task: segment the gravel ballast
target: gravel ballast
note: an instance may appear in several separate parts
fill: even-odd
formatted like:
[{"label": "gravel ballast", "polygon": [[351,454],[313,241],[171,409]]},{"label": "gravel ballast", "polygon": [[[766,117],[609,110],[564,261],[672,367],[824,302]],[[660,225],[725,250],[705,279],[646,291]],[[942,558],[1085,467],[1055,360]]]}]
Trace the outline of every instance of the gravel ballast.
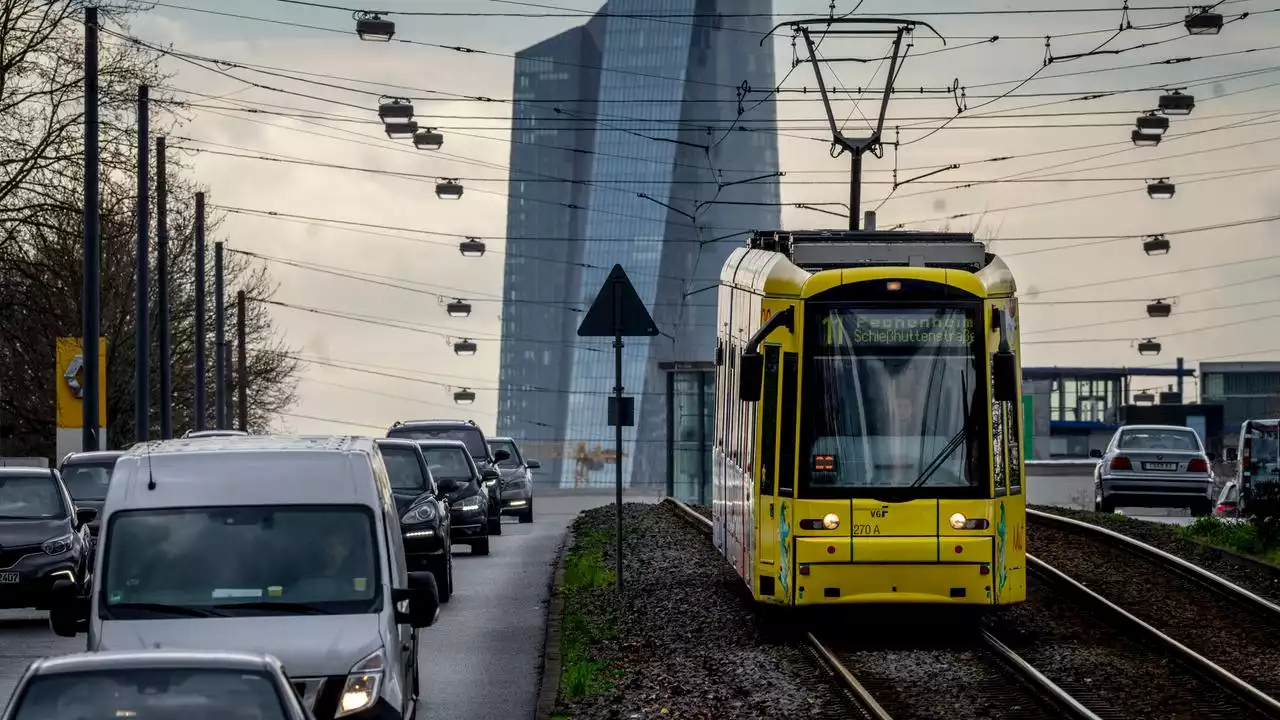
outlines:
[{"label": "gravel ballast", "polygon": [[[1246,559],[1224,550],[1182,536],[1176,527],[1167,524],[1131,519],[1118,514],[1093,512],[1046,506],[1029,506],[1033,509],[1093,524],[1133,538],[1192,563],[1273,602],[1280,604],[1280,569]],[[1041,526],[1030,528],[1028,535],[1029,546],[1034,546],[1035,536]],[[1029,524],[1035,525],[1033,518]]]},{"label": "gravel ballast", "polygon": [[1273,617],[1252,611],[1158,563],[1131,552],[1109,539],[1042,525],[1035,525],[1029,549],[1038,558],[1084,584],[1094,591],[1273,697],[1280,696],[1280,678],[1275,674],[1280,665],[1280,632]]},{"label": "gravel ballast", "polygon": [[[779,720],[855,717],[851,703],[836,681],[806,648],[797,644],[767,644],[760,639],[741,581],[705,536],[668,506],[624,502],[624,560],[625,602],[619,606],[611,583],[586,591],[564,594],[565,632],[571,632],[570,616],[586,619],[603,630],[588,653],[604,667],[605,682],[595,685],[594,692],[566,702],[563,681],[556,715],[581,720],[647,718],[775,718]],[[601,544],[605,567],[613,568],[615,507],[611,505],[583,512],[571,527],[576,542],[608,532],[611,541]],[[574,670],[567,659],[564,674]]]},{"label": "gravel ballast", "polygon": [[1029,581],[1028,601],[997,616],[991,624],[996,636],[1057,685],[1101,717],[1140,720],[1242,720],[1259,717],[1217,687],[1188,670],[1163,652],[1151,650],[1083,607],[1036,580]]}]

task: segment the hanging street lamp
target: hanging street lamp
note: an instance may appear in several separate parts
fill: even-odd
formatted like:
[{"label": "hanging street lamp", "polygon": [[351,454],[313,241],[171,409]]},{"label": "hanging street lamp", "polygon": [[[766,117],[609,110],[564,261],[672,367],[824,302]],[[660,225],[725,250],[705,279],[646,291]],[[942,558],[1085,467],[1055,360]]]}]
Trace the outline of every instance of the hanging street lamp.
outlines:
[{"label": "hanging street lamp", "polygon": [[413,142],[416,148],[420,149],[435,150],[439,150],[442,146],[444,141],[443,135],[432,128],[426,128],[415,132],[413,136]]},{"label": "hanging street lamp", "polygon": [[457,200],[461,198],[463,194],[463,186],[458,183],[456,179],[446,179],[436,185],[436,193],[438,197],[443,200]]},{"label": "hanging street lamp", "polygon": [[1195,96],[1184,94],[1180,90],[1176,90],[1170,93],[1160,96],[1158,107],[1160,112],[1168,116],[1179,116],[1191,114],[1195,107]]},{"label": "hanging street lamp", "polygon": [[1170,125],[1168,117],[1160,115],[1155,111],[1150,111],[1144,115],[1137,117],[1136,124],[1137,129],[1145,133],[1161,136],[1166,133]]},{"label": "hanging street lamp", "polygon": [[379,106],[379,118],[386,124],[407,123],[414,118],[414,107],[408,99],[402,98],[387,98],[389,102],[381,102]]},{"label": "hanging street lamp", "polygon": [[475,342],[468,339],[464,339],[454,343],[453,347],[456,355],[466,357],[475,355],[477,351],[477,345]]},{"label": "hanging street lamp", "polygon": [[410,121],[406,123],[390,123],[384,124],[384,129],[389,139],[400,139],[413,137],[418,128],[417,121]]},{"label": "hanging street lamp", "polygon": [[449,316],[461,318],[469,317],[472,311],[471,304],[460,299],[455,299],[454,301],[447,304],[447,311]]},{"label": "hanging street lamp", "polygon": [[380,14],[363,11],[355,11],[352,16],[356,21],[356,32],[361,40],[373,42],[389,42],[395,34],[395,22],[383,19]]},{"label": "hanging street lamp", "polygon": [[1146,239],[1143,243],[1144,252],[1148,255],[1159,255],[1168,254],[1171,248],[1171,242],[1163,235],[1156,235]]},{"label": "hanging street lamp", "polygon": [[1166,318],[1171,315],[1172,305],[1161,299],[1157,299],[1147,305],[1147,312],[1149,317],[1154,318]]},{"label": "hanging street lamp", "polygon": [[1224,24],[1222,14],[1211,12],[1209,7],[1200,7],[1198,11],[1185,16],[1184,26],[1190,35],[1217,35],[1221,30]]},{"label": "hanging street lamp", "polygon": [[477,395],[472,391],[466,388],[460,390],[455,392],[453,396],[456,404],[463,405],[474,404]]},{"label": "hanging street lamp", "polygon": [[1177,187],[1166,178],[1161,178],[1148,184],[1147,189],[1148,194],[1151,199],[1165,200],[1173,198]]},{"label": "hanging street lamp", "polygon": [[1157,134],[1150,134],[1138,129],[1134,129],[1131,134],[1131,139],[1134,145],[1140,147],[1153,147],[1158,145],[1161,140],[1161,135]]},{"label": "hanging street lamp", "polygon": [[1153,338],[1147,338],[1137,344],[1137,349],[1140,355],[1158,355],[1162,348],[1161,344]]},{"label": "hanging street lamp", "polygon": [[459,243],[459,249],[461,254],[465,257],[480,257],[484,255],[486,248],[485,243],[477,238],[468,237],[467,239]]}]

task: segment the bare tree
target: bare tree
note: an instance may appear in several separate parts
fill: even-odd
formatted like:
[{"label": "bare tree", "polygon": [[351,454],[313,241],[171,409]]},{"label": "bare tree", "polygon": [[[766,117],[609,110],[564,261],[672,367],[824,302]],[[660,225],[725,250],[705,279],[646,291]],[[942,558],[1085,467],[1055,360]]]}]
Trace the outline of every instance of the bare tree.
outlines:
[{"label": "bare tree", "polygon": [[[80,336],[81,247],[83,192],[83,3],[79,0],[0,0],[0,453],[52,457],[54,453],[55,339]],[[154,54],[119,37],[128,13],[138,8],[126,0],[98,4],[105,34],[100,63],[102,142],[101,233],[102,245],[102,333],[107,339],[107,384],[108,444],[115,448],[133,440],[136,264],[135,106],[137,85],[163,81]],[[170,275],[174,429],[179,433],[191,426],[194,389],[194,185],[175,152],[169,158]],[[265,307],[254,302],[248,310],[250,429],[260,429],[294,402],[298,361],[279,341]],[[241,288],[252,297],[271,298],[276,288],[265,268],[230,252],[226,257],[227,339],[234,339],[234,293]],[[157,288],[151,287],[151,349],[152,437],[157,437],[159,368]],[[208,426],[214,417],[214,300],[210,281],[207,306]],[[221,218],[212,213],[207,222],[209,273],[213,268],[213,242]]]}]

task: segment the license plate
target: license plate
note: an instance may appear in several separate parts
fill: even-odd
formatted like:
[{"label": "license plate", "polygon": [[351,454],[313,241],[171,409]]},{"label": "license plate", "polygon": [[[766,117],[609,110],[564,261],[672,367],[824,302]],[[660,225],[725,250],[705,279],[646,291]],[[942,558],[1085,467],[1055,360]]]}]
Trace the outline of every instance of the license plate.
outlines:
[{"label": "license plate", "polygon": [[1176,470],[1178,466],[1178,463],[1168,462],[1148,462],[1144,464],[1144,469],[1152,470],[1171,471]]},{"label": "license plate", "polygon": [[0,584],[13,584],[19,582],[19,576],[17,572],[0,572]]}]

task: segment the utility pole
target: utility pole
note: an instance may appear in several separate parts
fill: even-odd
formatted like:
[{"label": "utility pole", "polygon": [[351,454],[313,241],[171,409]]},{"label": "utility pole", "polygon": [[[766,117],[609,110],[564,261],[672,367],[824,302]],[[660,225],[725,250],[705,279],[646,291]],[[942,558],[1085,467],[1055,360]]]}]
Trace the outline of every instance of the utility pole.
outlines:
[{"label": "utility pole", "polygon": [[149,87],[142,84],[138,89],[138,140],[136,221],[137,231],[136,257],[135,358],[135,442],[144,442],[149,439],[150,403],[149,380],[150,325],[149,302],[150,205],[149,154],[150,147],[149,128]]},{"label": "utility pole", "polygon": [[238,382],[238,398],[239,430],[248,432],[248,415],[247,396],[248,382],[246,312],[246,292],[240,289],[237,293],[237,348],[239,377]]},{"label": "utility pole", "polygon": [[99,364],[101,252],[100,234],[99,81],[98,8],[91,6],[85,8],[84,95],[84,185],[82,287],[82,350],[84,378],[82,408],[82,449],[86,451],[103,449],[104,445],[99,439],[99,407],[100,389]]},{"label": "utility pole", "polygon": [[219,241],[215,243],[215,275],[214,280],[215,310],[215,429],[227,429],[227,411],[228,395],[227,372],[227,351],[225,339],[224,265],[224,243]]},{"label": "utility pole", "polygon": [[205,296],[206,274],[205,251],[206,247],[205,226],[205,192],[196,192],[195,197],[195,278],[194,359],[195,373],[193,430],[205,430],[206,404],[205,310],[206,306]]},{"label": "utility pole", "polygon": [[156,138],[157,202],[157,269],[160,353],[159,361],[160,383],[160,427],[161,439],[171,439],[173,435],[172,424],[172,383],[170,309],[169,301],[170,285],[168,256],[169,246],[167,200],[167,177],[166,138],[162,136]]}]

